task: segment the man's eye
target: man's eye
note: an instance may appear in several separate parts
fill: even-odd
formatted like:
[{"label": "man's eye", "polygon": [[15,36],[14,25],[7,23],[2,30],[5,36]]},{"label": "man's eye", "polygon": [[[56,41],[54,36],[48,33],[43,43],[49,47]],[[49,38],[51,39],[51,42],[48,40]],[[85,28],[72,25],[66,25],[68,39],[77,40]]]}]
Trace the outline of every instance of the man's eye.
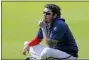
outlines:
[{"label": "man's eye", "polygon": [[43,14],[47,15],[51,15],[51,13],[47,12],[43,12]]}]

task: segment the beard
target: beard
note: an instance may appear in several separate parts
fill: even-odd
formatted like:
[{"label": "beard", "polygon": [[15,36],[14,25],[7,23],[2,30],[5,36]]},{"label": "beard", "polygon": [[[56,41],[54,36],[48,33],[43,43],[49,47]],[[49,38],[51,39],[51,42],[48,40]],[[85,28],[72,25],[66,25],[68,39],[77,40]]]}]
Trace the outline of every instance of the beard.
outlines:
[{"label": "beard", "polygon": [[44,21],[45,19],[45,23],[49,23],[53,20],[51,19],[49,19],[45,18]]}]

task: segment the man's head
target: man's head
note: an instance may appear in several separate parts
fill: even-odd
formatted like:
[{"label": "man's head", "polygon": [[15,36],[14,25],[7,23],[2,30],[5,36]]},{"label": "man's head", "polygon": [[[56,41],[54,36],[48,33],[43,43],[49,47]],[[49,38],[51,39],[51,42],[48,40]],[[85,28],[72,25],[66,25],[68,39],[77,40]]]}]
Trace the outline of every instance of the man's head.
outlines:
[{"label": "man's head", "polygon": [[44,18],[47,23],[50,23],[54,18],[59,17],[60,19],[61,15],[60,9],[61,11],[60,7],[56,6],[58,5],[52,4],[46,4],[44,10],[43,15],[44,13]]}]

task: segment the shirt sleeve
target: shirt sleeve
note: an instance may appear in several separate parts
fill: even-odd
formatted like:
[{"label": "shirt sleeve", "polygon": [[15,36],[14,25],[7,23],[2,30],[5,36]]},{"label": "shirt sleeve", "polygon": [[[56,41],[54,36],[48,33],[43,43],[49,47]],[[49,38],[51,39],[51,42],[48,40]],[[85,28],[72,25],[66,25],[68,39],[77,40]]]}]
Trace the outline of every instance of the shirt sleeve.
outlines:
[{"label": "shirt sleeve", "polygon": [[53,40],[61,41],[63,36],[64,36],[65,30],[65,28],[66,26],[62,24],[58,24],[60,25],[55,25],[52,30],[50,35],[50,39]]},{"label": "shirt sleeve", "polygon": [[43,35],[42,30],[43,29],[39,28],[37,35],[38,38],[42,40],[43,39]]}]

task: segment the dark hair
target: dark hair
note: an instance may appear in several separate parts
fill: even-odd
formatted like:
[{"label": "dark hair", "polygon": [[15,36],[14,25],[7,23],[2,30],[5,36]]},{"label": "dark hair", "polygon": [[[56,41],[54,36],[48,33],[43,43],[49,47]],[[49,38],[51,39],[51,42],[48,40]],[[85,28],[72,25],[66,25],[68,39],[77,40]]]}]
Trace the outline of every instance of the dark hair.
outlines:
[{"label": "dark hair", "polygon": [[61,17],[61,13],[60,9],[61,11],[60,7],[54,4],[47,4],[46,3],[45,8],[48,8],[52,10],[53,13],[54,14],[52,15],[57,14],[57,17]]}]

